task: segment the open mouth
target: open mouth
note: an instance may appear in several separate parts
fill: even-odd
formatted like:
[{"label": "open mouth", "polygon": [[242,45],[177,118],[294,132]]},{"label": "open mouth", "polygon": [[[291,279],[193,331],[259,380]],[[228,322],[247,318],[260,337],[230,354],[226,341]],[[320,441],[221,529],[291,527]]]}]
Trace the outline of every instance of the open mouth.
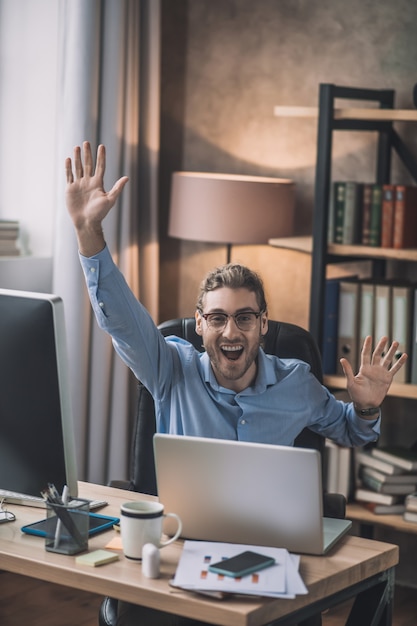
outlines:
[{"label": "open mouth", "polygon": [[243,347],[240,345],[230,345],[228,346],[223,346],[222,345],[221,350],[223,354],[228,360],[235,361],[239,359],[243,352]]}]

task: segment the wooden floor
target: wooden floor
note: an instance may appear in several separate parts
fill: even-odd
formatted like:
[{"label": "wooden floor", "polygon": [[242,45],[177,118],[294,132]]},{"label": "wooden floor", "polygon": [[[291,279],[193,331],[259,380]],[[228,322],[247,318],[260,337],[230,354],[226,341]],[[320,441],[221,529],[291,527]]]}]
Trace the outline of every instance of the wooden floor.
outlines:
[{"label": "wooden floor", "polygon": [[[70,589],[61,585],[46,583],[25,577],[0,571],[0,626],[98,626],[98,611],[102,598],[94,594]],[[417,626],[417,594],[416,590],[397,588],[395,593],[394,614],[393,626]],[[344,626],[349,609],[348,604],[323,614],[323,626]]]}]

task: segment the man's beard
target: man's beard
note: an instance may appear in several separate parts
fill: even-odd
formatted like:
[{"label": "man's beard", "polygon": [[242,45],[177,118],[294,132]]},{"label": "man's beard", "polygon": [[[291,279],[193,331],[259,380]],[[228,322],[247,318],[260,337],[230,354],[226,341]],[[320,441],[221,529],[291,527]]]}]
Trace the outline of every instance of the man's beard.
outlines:
[{"label": "man's beard", "polygon": [[[253,345],[248,353],[247,345],[243,344],[243,354],[235,361],[231,359],[229,361],[217,344],[209,344],[209,346],[204,346],[209,357],[214,374],[218,373],[226,380],[234,381],[238,380],[244,376],[250,368],[257,360],[259,348],[262,344],[263,337],[260,334],[258,343]],[[235,345],[232,343],[228,343],[228,345]],[[240,344],[243,342],[235,342]],[[221,342],[226,344],[228,342]]]}]

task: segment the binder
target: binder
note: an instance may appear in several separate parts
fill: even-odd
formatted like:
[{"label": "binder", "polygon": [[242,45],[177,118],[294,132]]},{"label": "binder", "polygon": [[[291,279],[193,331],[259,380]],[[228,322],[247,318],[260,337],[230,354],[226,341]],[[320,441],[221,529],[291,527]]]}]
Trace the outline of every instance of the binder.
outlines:
[{"label": "binder", "polygon": [[358,345],[357,349],[358,353],[358,360],[361,353],[364,341],[367,336],[374,338],[374,319],[375,297],[375,285],[373,281],[368,281],[364,280],[360,284],[359,322],[359,326]]},{"label": "binder", "polygon": [[336,374],[337,348],[337,334],[338,318],[339,296],[339,290],[340,278],[326,279],[325,290],[325,304],[324,309],[323,332],[322,360],[323,374]]},{"label": "binder", "polygon": [[339,317],[338,321],[337,368],[337,373],[343,376],[343,370],[340,364],[340,358],[344,357],[349,361],[354,371],[357,371],[358,361],[357,348],[358,344],[359,300],[359,284],[357,280],[341,280],[339,288]]},{"label": "binder", "polygon": [[374,329],[374,346],[376,346],[381,337],[386,336],[390,340],[392,335],[391,316],[391,304],[392,288],[389,283],[377,283],[375,286],[375,306]]},{"label": "binder", "polygon": [[414,289],[408,285],[393,285],[392,290],[392,339],[398,341],[399,345],[395,355],[397,361],[405,351],[410,357],[395,376],[396,383],[405,383],[409,382],[411,347],[412,323],[412,314],[414,293]]}]

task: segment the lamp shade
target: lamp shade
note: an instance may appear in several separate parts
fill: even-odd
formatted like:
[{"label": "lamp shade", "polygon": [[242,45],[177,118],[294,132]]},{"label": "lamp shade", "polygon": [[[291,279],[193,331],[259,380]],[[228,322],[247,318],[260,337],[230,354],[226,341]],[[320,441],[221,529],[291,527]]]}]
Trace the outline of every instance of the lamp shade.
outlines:
[{"label": "lamp shade", "polygon": [[295,194],[295,186],[292,180],[278,178],[193,172],[174,172],[172,178],[169,226],[168,234],[173,237],[198,241],[232,244],[265,244],[272,238],[289,236],[293,234]]}]

